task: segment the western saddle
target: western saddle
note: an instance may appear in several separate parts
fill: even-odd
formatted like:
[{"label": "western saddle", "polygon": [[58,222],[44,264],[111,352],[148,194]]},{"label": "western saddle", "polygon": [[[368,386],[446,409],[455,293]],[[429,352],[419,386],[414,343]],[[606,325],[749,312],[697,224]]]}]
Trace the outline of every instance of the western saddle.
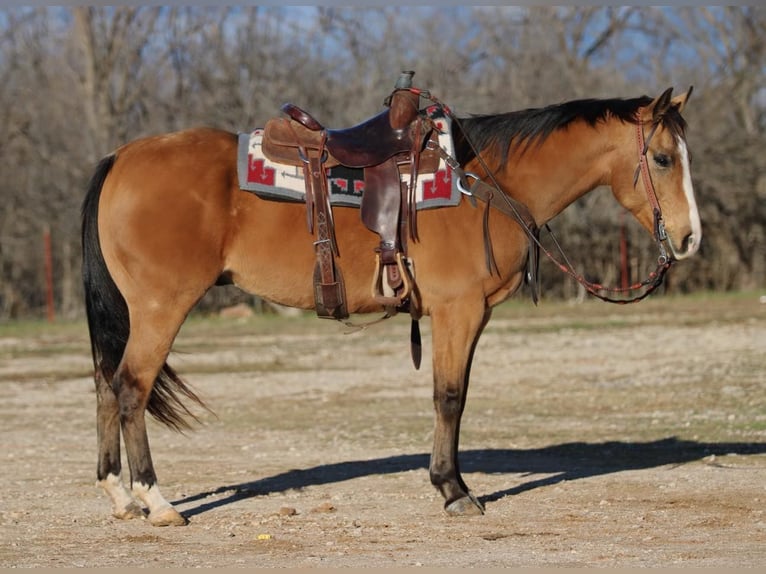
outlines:
[{"label": "western saddle", "polygon": [[417,241],[415,185],[418,173],[435,172],[439,163],[439,154],[426,147],[427,139],[438,136],[430,120],[419,112],[420,91],[411,87],[412,72],[403,72],[390,96],[385,101],[386,109],[362,123],[347,129],[327,129],[310,114],[291,103],[284,104],[280,110],[287,116],[269,120],[265,126],[262,147],[264,154],[275,162],[302,167],[306,186],[306,215],[309,232],[316,235],[315,248],[314,293],[317,316],[341,320],[348,317],[343,279],[334,259],[339,255],[328,188],[327,169],[338,165],[363,169],[364,187],[360,210],[361,218],[366,227],[380,236],[380,242],[375,251],[376,267],[371,294],[385,309],[388,316],[401,310],[410,311],[415,322],[421,316],[412,266],[406,255],[408,238]]}]

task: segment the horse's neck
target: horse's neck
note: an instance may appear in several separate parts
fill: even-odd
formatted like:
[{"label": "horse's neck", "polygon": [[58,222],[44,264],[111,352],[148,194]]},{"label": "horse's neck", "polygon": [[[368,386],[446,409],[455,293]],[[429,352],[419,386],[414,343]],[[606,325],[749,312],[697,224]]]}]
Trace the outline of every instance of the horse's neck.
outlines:
[{"label": "horse's neck", "polygon": [[507,187],[514,197],[527,205],[540,226],[556,216],[572,203],[598,186],[611,184],[614,166],[618,160],[617,153],[618,145],[613,138],[612,129],[601,123],[595,128],[579,122],[552,134],[539,146],[533,143],[525,152],[516,151],[511,154],[505,172]]}]

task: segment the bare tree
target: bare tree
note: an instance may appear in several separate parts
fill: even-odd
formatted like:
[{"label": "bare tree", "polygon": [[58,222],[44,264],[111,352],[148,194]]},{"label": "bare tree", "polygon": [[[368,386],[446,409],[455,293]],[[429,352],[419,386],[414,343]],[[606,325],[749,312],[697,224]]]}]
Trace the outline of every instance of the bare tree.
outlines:
[{"label": "bare tree", "polygon": [[143,100],[147,95],[147,79],[162,72],[158,69],[166,65],[167,46],[153,42],[161,10],[129,7],[101,8],[90,7],[75,7],[74,12],[74,37],[81,51],[81,66],[75,70],[81,87],[83,112],[87,127],[86,141],[93,161],[117,143],[125,141],[131,133],[130,126],[143,115]]},{"label": "bare tree", "polygon": [[[286,100],[301,105],[331,126],[351,125],[378,111],[402,69],[416,70],[415,84],[430,89],[460,114],[498,112],[551,104],[574,98],[650,95],[672,85],[680,91],[693,84],[696,90],[687,111],[689,144],[694,157],[693,172],[705,235],[700,256],[673,270],[671,290],[763,288],[766,280],[766,159],[763,153],[766,98],[766,9],[759,6],[731,7],[391,7],[382,9],[314,7],[82,7],[0,9],[0,168],[5,177],[0,180],[0,319],[40,312],[45,303],[42,231],[48,228],[53,236],[57,307],[65,316],[81,314],[79,274],[79,209],[85,184],[96,161],[120,144],[140,136],[204,124],[242,132],[264,124]],[[616,279],[621,212],[606,192],[591,194],[565,212],[552,224],[573,259],[602,280]],[[654,251],[644,231],[627,224],[634,276],[654,265]],[[554,272],[544,274],[546,293],[573,297],[573,283]],[[234,296],[228,291],[210,297],[202,303],[214,308]]]}]

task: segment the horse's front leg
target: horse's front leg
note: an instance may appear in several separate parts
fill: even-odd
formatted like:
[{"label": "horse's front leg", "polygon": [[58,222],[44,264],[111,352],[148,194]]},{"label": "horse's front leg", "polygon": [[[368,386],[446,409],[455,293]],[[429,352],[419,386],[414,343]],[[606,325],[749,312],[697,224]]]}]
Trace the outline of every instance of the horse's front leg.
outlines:
[{"label": "horse's front leg", "polygon": [[458,460],[460,422],[465,405],[472,359],[479,337],[491,314],[483,299],[475,299],[436,308],[431,310],[433,357],[435,424],[434,441],[429,470],[431,483],[441,492],[445,499],[445,510],[452,515],[483,514],[483,505],[470,491],[461,477]]}]

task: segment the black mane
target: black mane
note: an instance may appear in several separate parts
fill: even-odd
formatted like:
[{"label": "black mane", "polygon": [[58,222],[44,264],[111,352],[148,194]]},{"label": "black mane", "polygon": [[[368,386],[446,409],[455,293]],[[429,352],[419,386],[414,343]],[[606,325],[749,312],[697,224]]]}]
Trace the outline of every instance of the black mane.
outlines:
[{"label": "black mane", "polygon": [[[487,149],[492,145],[498,151],[497,156],[504,163],[512,150],[525,144],[525,149],[535,143],[539,145],[556,130],[563,129],[575,121],[581,120],[592,126],[611,117],[616,118],[623,122],[633,122],[637,108],[651,104],[652,98],[645,96],[629,99],[586,99],[570,101],[560,104],[499,114],[475,115],[460,119],[454,129],[457,160],[463,165],[475,157],[475,150],[479,151]],[[683,134],[685,127],[684,121],[675,108],[671,108],[663,120],[664,124],[676,133]]]}]

